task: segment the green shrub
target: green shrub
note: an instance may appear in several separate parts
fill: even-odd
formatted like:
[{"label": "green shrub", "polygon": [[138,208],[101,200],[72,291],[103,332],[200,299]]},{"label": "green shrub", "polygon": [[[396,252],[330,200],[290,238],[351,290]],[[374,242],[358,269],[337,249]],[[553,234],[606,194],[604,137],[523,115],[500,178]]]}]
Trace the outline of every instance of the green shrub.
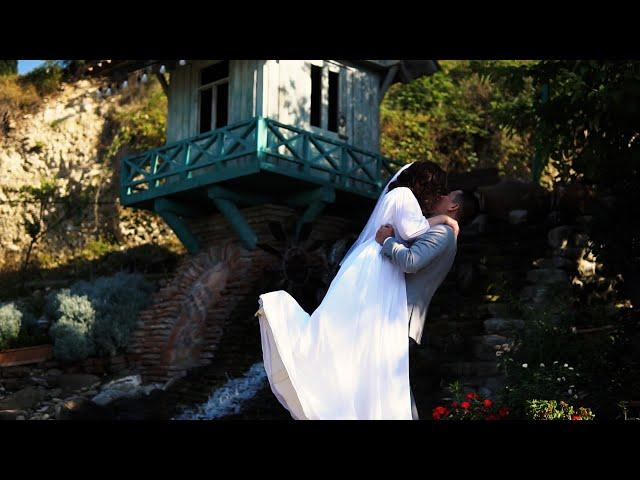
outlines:
[{"label": "green shrub", "polygon": [[583,407],[575,408],[571,405],[562,401],[558,402],[555,400],[531,400],[527,402],[527,418],[533,420],[593,420],[594,415],[591,409]]},{"label": "green shrub", "polygon": [[97,356],[112,356],[126,347],[129,341],[130,334],[135,325],[138,311],[148,304],[153,286],[140,275],[120,272],[110,277],[101,277],[92,282],[78,282],[74,287],[74,291],[86,294],[90,299],[96,311],[96,320],[94,324],[92,334]]},{"label": "green shrub", "polygon": [[18,60],[0,60],[0,76],[9,75],[13,75],[17,74],[18,68],[17,70]]},{"label": "green shrub", "polygon": [[19,334],[22,320],[22,314],[13,302],[0,306],[0,349],[9,348],[13,342],[17,339]]},{"label": "green shrub", "polygon": [[45,64],[20,77],[20,80],[23,85],[33,85],[40,96],[45,96],[55,92],[60,85],[64,73],[63,68],[57,61],[47,61]]},{"label": "green shrub", "polygon": [[92,355],[105,356],[112,356],[123,350],[129,342],[130,335],[135,325],[138,311],[148,304],[153,289],[151,284],[140,275],[121,272],[109,277],[100,277],[91,282],[81,280],[70,287],[50,296],[46,308],[46,313],[53,318],[55,323],[49,331],[54,341],[54,355],[62,361],[77,361]]},{"label": "green shrub", "polygon": [[82,360],[92,355],[94,350],[91,341],[90,329],[86,324],[73,321],[67,318],[63,318],[54,324],[50,330],[50,334],[54,341],[54,355],[56,359],[65,362],[70,362]]},{"label": "green shrub", "polygon": [[87,296],[72,293],[70,289],[64,289],[51,295],[47,310],[54,316],[55,321],[49,332],[54,342],[54,355],[59,360],[69,362],[81,360],[91,355],[95,352],[91,334],[96,315],[94,308]]}]

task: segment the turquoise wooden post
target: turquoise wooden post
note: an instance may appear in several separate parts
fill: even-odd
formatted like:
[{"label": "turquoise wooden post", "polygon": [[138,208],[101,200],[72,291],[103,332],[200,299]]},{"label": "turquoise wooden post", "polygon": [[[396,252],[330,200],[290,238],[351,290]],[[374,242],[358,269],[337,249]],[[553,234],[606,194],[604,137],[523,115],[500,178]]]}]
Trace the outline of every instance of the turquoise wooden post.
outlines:
[{"label": "turquoise wooden post", "polygon": [[257,236],[240,211],[232,201],[222,198],[214,198],[212,200],[217,208],[229,222],[236,233],[239,237],[243,246],[249,250],[253,250],[257,244]]},{"label": "turquoise wooden post", "polygon": [[267,141],[268,127],[265,118],[261,117],[256,117],[256,154],[259,165],[263,163],[266,157]]}]

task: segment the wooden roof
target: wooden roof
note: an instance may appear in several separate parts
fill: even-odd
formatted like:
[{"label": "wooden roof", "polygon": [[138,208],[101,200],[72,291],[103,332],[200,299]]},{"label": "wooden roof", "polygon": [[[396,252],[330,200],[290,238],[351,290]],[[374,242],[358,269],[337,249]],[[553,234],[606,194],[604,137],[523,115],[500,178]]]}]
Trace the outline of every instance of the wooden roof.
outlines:
[{"label": "wooden roof", "polygon": [[[392,71],[391,83],[401,82],[405,83],[424,75],[431,75],[440,69],[436,60],[349,60],[348,62],[370,69],[384,71]],[[85,73],[94,76],[102,76],[125,75],[133,71],[142,69],[151,65],[160,63],[166,65],[168,69],[175,68],[179,60],[152,60],[87,60]]]}]

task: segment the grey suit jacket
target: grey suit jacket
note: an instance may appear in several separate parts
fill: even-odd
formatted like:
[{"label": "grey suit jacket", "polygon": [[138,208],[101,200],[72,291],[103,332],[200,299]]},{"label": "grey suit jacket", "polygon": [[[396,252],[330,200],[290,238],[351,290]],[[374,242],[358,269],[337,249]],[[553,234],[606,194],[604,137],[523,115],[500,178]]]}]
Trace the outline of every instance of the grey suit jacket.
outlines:
[{"label": "grey suit jacket", "polygon": [[394,237],[387,238],[383,244],[382,252],[406,273],[406,286],[409,314],[409,336],[420,344],[429,305],[433,295],[451,269],[456,253],[457,247],[455,235],[450,227],[443,225],[436,225],[414,240],[410,245],[406,245]]}]

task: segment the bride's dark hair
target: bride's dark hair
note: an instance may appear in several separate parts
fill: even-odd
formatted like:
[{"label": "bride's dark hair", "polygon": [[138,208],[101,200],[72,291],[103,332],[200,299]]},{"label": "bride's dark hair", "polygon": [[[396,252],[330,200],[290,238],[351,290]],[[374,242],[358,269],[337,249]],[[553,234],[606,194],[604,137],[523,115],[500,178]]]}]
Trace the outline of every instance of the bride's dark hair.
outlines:
[{"label": "bride's dark hair", "polygon": [[390,191],[399,187],[405,187],[409,188],[417,199],[421,207],[423,214],[427,215],[432,209],[439,197],[446,194],[446,187],[447,179],[445,171],[436,163],[429,161],[417,161],[407,168],[398,176],[396,180],[389,184],[388,190]]}]

